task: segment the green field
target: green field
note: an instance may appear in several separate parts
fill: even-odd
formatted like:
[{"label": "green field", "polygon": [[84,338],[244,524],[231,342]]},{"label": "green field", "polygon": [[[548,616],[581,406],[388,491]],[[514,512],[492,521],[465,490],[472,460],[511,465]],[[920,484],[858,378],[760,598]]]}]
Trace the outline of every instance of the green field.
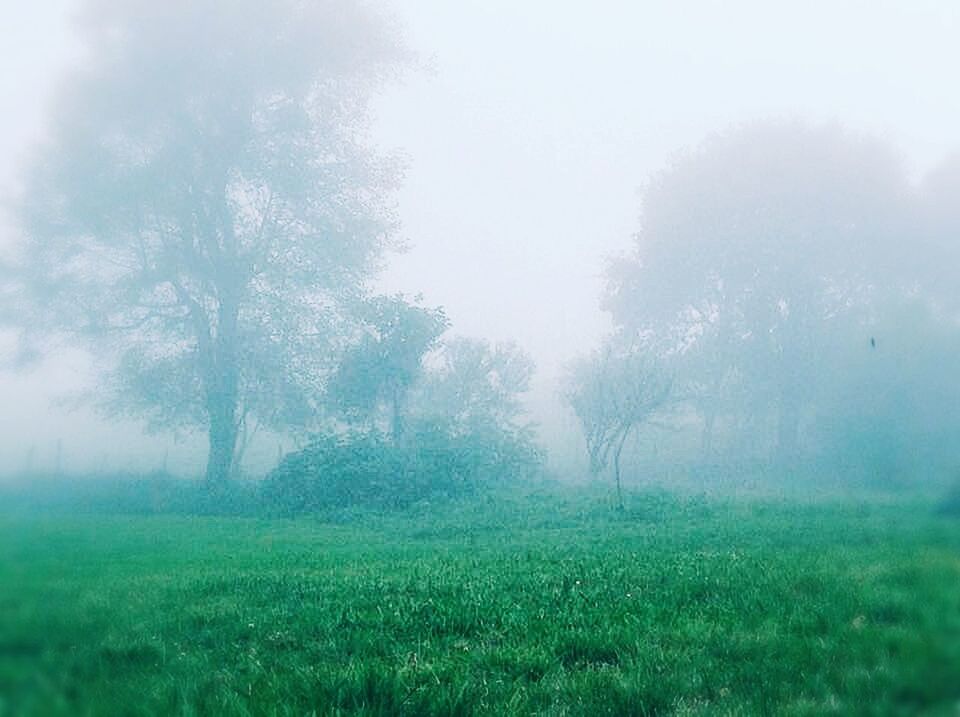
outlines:
[{"label": "green field", "polygon": [[427,506],[393,517],[340,515],[328,521],[0,513],[0,715],[259,714],[467,715],[852,714],[957,714],[960,697],[960,523],[919,504],[717,502],[655,494],[633,495],[627,512],[619,514],[591,493],[563,497],[547,493],[484,500],[481,504]]}]

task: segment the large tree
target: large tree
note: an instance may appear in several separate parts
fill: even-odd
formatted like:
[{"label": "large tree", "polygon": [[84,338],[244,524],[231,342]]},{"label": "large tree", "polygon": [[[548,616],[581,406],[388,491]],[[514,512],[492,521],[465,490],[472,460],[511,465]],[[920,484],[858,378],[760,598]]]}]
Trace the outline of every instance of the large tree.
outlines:
[{"label": "large tree", "polygon": [[899,262],[911,200],[906,176],[895,154],[880,142],[846,132],[836,127],[774,122],[745,126],[713,137],[654,176],[643,195],[642,220],[634,254],[611,266],[606,306],[621,332],[634,335],[649,331],[672,338],[679,355],[699,353],[710,360],[686,362],[705,371],[686,376],[685,383],[697,386],[706,424],[713,420],[711,413],[724,404],[715,393],[727,391],[732,376],[745,383],[737,389],[750,413],[771,405],[775,412],[776,452],[782,460],[796,456],[801,412],[815,385],[830,323],[892,281]]},{"label": "large tree", "polygon": [[90,0],[82,20],[91,60],[64,83],[49,138],[37,153],[25,176],[22,211],[26,240],[21,257],[32,328],[83,338],[113,370],[102,388],[110,407],[146,416],[156,426],[194,425],[209,433],[208,481],[224,481],[234,468],[239,433],[252,421],[281,426],[308,418],[337,339],[396,226],[391,197],[397,174],[393,162],[371,150],[367,134],[370,94],[405,61],[384,21],[360,3],[233,0]]}]

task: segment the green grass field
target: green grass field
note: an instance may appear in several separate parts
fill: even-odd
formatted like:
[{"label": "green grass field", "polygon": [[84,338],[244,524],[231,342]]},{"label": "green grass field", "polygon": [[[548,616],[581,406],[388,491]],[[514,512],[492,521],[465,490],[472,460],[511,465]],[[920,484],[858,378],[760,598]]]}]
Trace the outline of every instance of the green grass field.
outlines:
[{"label": "green grass field", "polygon": [[275,715],[362,715],[958,714],[960,695],[960,521],[937,517],[928,506],[911,504],[787,504],[680,499],[658,494],[632,496],[629,510],[621,515],[592,495],[533,495],[417,509],[397,517],[341,516],[335,521],[0,513],[0,715],[254,714]]}]

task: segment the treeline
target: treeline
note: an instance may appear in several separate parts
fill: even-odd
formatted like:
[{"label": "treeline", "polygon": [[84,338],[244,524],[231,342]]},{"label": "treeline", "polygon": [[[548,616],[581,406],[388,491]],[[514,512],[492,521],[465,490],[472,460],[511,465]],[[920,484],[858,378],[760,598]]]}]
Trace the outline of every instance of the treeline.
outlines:
[{"label": "treeline", "polygon": [[[538,470],[543,457],[521,408],[534,366],[519,347],[451,336],[444,310],[404,296],[379,296],[372,287],[390,251],[401,248],[395,192],[402,178],[402,162],[376,148],[369,135],[371,99],[409,65],[410,55],[388,22],[367,5],[212,0],[159,2],[90,2],[84,26],[91,59],[66,79],[46,138],[24,169],[16,212],[22,237],[1,273],[5,323],[21,328],[21,363],[31,363],[67,344],[84,346],[96,357],[102,380],[86,398],[111,416],[140,419],[157,432],[204,431],[209,439],[204,482],[214,496],[239,475],[245,449],[260,431],[294,438],[300,450],[282,459],[263,487],[273,503],[295,513],[337,504],[402,505],[429,495],[460,494]],[[802,468],[822,479],[891,486],[952,471],[959,463],[960,391],[953,370],[960,347],[960,293],[957,289],[960,161],[951,159],[917,186],[889,146],[828,126],[765,122],[717,135],[652,177],[644,191],[634,251],[609,263],[603,306],[616,328],[603,344],[572,367],[563,391],[583,430],[591,473],[638,474],[643,432],[667,430],[688,440],[657,456],[727,471],[760,464],[772,476]]]},{"label": "treeline", "polygon": [[679,456],[689,463],[717,467],[765,465],[773,475],[791,472],[825,482],[895,487],[953,475],[960,466],[960,386],[954,369],[960,350],[960,292],[954,276],[960,255],[960,159],[950,159],[919,183],[912,182],[897,154],[882,142],[833,127],[790,122],[769,122],[737,128],[713,137],[654,176],[645,187],[634,251],[608,265],[603,305],[616,327],[601,348],[572,367],[566,394],[585,432],[594,473],[611,466],[618,475],[636,435],[657,431],[651,424],[666,424],[689,438]]}]

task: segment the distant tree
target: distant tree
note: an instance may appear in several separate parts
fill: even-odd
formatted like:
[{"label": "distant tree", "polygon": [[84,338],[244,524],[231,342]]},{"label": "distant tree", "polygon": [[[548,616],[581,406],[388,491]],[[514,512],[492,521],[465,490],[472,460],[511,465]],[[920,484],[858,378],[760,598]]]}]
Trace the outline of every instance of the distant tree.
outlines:
[{"label": "distant tree", "polygon": [[[939,316],[938,332],[934,334],[935,339],[949,335],[955,342],[960,330],[957,319],[960,314],[960,287],[956,279],[956,268],[960,263],[960,204],[957,200],[960,195],[960,151],[946,158],[924,177],[920,185],[919,198],[919,225],[923,229],[912,243],[914,250],[905,264],[909,271],[911,295],[924,299],[928,310]],[[947,371],[947,385],[936,389],[939,407],[957,405],[944,399],[955,389],[950,380],[955,373]],[[954,509],[960,508],[960,478],[952,495]],[[948,432],[956,433],[956,422],[943,421],[937,425],[941,431],[946,427]],[[927,337],[919,337],[915,340],[925,347],[932,343],[939,348],[943,341],[932,341]],[[943,354],[939,357],[941,367],[956,359],[958,351],[952,351],[953,358],[949,359]],[[931,378],[946,378],[941,370],[926,374]],[[912,327],[924,324],[916,320]],[[937,362],[938,358],[934,357],[931,363]],[[916,344],[910,347],[916,352]]]},{"label": "distant tree", "polygon": [[701,458],[705,461],[711,461],[716,455],[716,430],[718,419],[736,415],[744,402],[747,390],[747,379],[737,363],[724,356],[722,346],[704,338],[698,341],[677,359],[676,373],[682,377],[675,391],[675,398],[686,402],[694,408],[702,420],[701,439]]},{"label": "distant tree", "polygon": [[525,412],[521,397],[529,388],[535,367],[531,358],[514,343],[491,344],[485,340],[463,337],[453,337],[441,343],[436,351],[429,357],[427,370],[415,391],[413,410],[421,417],[441,419],[448,424],[453,432],[463,434],[492,426],[505,428],[522,426]]},{"label": "distant tree", "polygon": [[21,215],[27,240],[21,255],[31,329],[82,339],[112,371],[103,383],[101,404],[113,411],[145,416],[153,427],[202,426],[209,435],[208,482],[224,482],[235,467],[239,434],[252,422],[281,427],[309,420],[342,337],[396,226],[390,195],[398,177],[393,163],[374,154],[366,138],[369,96],[405,59],[385,25],[362,5],[321,0],[317,2],[232,0],[90,0],[84,26],[93,60],[64,85],[50,137],[26,173]]},{"label": "distant tree", "polygon": [[649,343],[618,348],[616,341],[608,341],[605,346],[574,366],[568,379],[566,398],[578,419],[585,438],[591,473],[596,477],[606,469],[612,459],[619,508],[624,506],[621,476],[621,454],[631,432],[653,417],[667,403],[672,386],[672,379],[664,368],[663,358]]},{"label": "distant tree", "polygon": [[425,371],[410,392],[408,410],[410,418],[427,434],[439,432],[457,445],[457,451],[466,464],[471,466],[481,483],[516,480],[534,475],[542,465],[543,453],[536,439],[535,427],[529,419],[523,399],[530,386],[536,365],[525,352],[512,342],[496,343],[465,337],[450,337],[440,343],[427,358]]},{"label": "distant tree", "polygon": [[360,338],[348,348],[329,384],[327,394],[329,401],[347,421],[374,422],[382,406],[388,408],[391,433],[395,438],[403,433],[407,395],[411,388],[422,376],[424,358],[450,324],[441,309],[432,309],[409,303],[400,296],[374,298],[368,302],[364,312]]},{"label": "distant tree", "polygon": [[[716,359],[691,365],[707,370],[708,374],[686,377],[704,388],[723,388],[731,374],[745,378],[742,410],[756,412],[769,405],[775,410],[777,456],[786,461],[796,456],[801,413],[816,384],[827,326],[851,307],[864,302],[894,278],[906,245],[902,241],[910,216],[910,194],[904,172],[896,156],[882,144],[828,126],[814,127],[796,123],[766,123],[743,127],[712,138],[655,176],[644,191],[641,228],[636,238],[636,252],[610,266],[605,303],[620,331],[629,336],[649,331],[674,338],[680,347],[698,346],[702,354]],[[720,403],[708,402],[702,407],[709,412]]]}]

